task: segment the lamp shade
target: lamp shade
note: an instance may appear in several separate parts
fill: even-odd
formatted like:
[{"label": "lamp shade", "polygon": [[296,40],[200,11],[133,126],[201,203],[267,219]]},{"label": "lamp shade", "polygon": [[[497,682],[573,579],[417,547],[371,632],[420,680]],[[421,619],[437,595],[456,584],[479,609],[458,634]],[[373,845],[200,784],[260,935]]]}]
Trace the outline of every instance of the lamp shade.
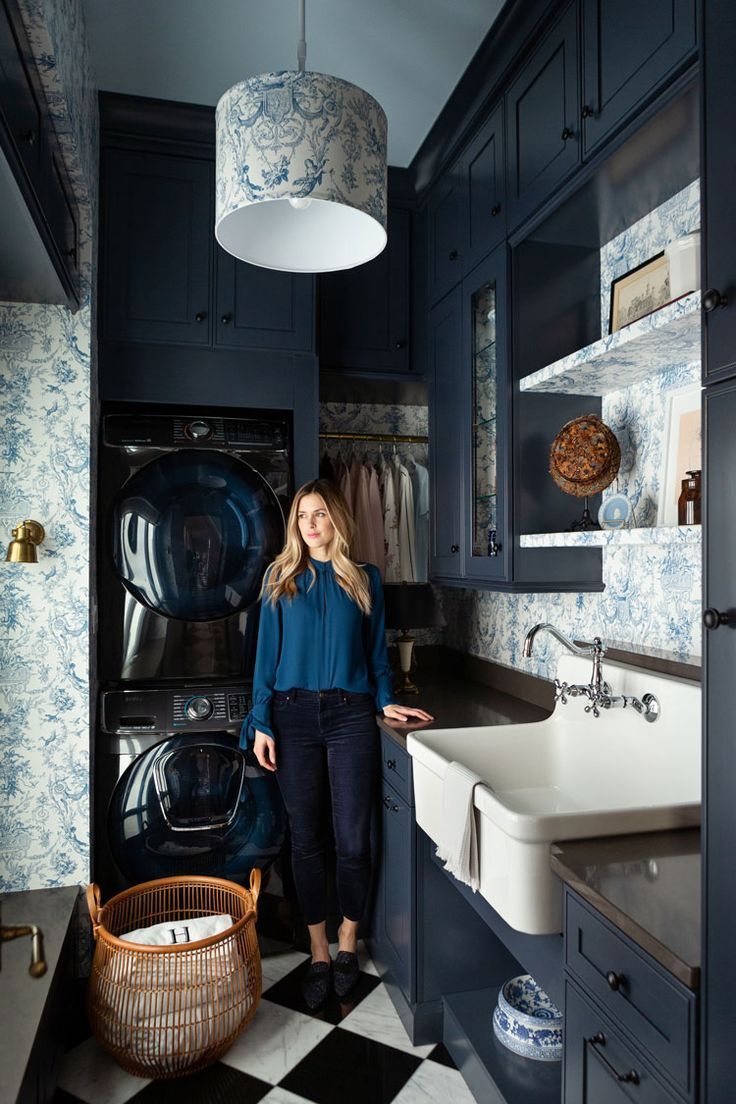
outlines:
[{"label": "lamp shade", "polygon": [[427,583],[404,583],[394,584],[388,583],[384,585],[385,609],[385,623],[387,628],[400,629],[440,627],[445,624],[431,585]]},{"label": "lamp shade", "polygon": [[285,71],[258,75],[234,85],[220,98],[216,112],[216,159],[217,173],[215,234],[220,246],[239,259],[271,269],[308,273],[346,269],[367,262],[380,253],[386,244],[387,124],[385,113],[375,99],[357,86],[336,77],[305,71]]}]

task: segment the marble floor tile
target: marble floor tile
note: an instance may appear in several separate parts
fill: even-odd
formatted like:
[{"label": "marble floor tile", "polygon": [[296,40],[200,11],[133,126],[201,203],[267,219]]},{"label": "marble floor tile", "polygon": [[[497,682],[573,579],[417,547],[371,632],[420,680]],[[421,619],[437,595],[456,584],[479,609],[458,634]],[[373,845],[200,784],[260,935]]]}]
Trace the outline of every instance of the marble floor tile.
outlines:
[{"label": "marble floor tile", "polygon": [[340,1029],[350,1031],[399,1049],[420,1058],[426,1058],[434,1048],[435,1044],[414,1047],[411,1042],[395,1009],[384,985],[380,985],[365,998],[350,1015],[341,1022]]},{"label": "marble floor tile", "polygon": [[271,1090],[270,1084],[230,1066],[218,1062],[188,1077],[150,1083],[132,1098],[129,1104],[237,1104],[258,1104]]},{"label": "marble floor tile", "polygon": [[457,1068],[454,1061],[443,1043],[438,1043],[427,1057],[431,1060],[440,1063],[453,1069]]},{"label": "marble floor tile", "polygon": [[474,1098],[458,1070],[449,1068],[436,1062],[424,1061],[395,1097],[393,1104],[447,1104],[448,1100],[455,1104],[476,1104]]},{"label": "marble floor tile", "polygon": [[263,983],[262,982],[263,993],[271,985],[275,984],[292,971],[307,960],[309,956],[299,951],[291,951],[287,953],[275,954],[261,959]]},{"label": "marble floor tile", "polygon": [[221,1060],[224,1064],[232,1066],[259,1079],[275,1085],[322,1040],[334,1030],[332,1026],[286,1007],[262,999],[252,1022],[237,1039]]},{"label": "marble floor tile", "polygon": [[88,1104],[124,1104],[150,1082],[146,1079],[133,1076],[121,1069],[110,1055],[100,1047],[94,1038],[89,1038],[66,1053],[62,1061],[58,1081],[58,1087]]},{"label": "marble floor tile", "polygon": [[307,1098],[297,1095],[286,1090],[281,1087],[276,1087],[269,1092],[267,1096],[263,1098],[262,1104],[313,1104]]},{"label": "marble floor tile", "polygon": [[309,1009],[303,997],[301,985],[303,976],[311,962],[308,956],[302,964],[263,993],[264,999],[284,1006],[327,1023],[335,1025],[345,1020],[373,990],[380,986],[380,979],[376,976],[361,972],[355,986],[346,997],[338,999],[331,989],[327,1001],[316,1010]]},{"label": "marble floor tile", "polygon": [[[420,1059],[389,1046],[337,1028],[308,1054],[284,1079],[280,1087],[318,1104],[390,1104],[420,1063]],[[443,1070],[441,1066],[435,1064],[436,1070]]]}]

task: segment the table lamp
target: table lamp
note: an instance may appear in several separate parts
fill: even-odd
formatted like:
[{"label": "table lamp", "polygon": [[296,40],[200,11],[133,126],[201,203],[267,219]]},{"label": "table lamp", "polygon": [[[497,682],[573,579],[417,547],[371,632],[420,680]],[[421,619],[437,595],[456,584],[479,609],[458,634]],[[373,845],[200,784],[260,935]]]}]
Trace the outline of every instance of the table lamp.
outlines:
[{"label": "table lamp", "polygon": [[409,629],[442,627],[445,623],[436,601],[433,589],[428,583],[386,583],[384,587],[386,628],[401,630],[402,634],[397,640],[402,678],[402,683],[395,689],[402,693],[418,693],[418,688],[412,681],[409,675],[415,638],[410,635]]}]

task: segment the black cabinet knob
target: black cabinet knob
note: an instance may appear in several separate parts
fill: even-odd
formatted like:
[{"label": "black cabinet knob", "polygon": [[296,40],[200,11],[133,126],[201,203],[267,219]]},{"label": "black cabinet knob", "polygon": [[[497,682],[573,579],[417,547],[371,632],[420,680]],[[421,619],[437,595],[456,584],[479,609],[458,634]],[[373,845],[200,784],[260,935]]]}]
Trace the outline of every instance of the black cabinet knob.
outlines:
[{"label": "black cabinet knob", "polygon": [[386,765],[388,769],[393,770],[397,769],[396,768],[396,760],[392,759],[390,759],[386,761]]},{"label": "black cabinet knob", "polygon": [[459,251],[456,249],[452,249],[448,254],[448,258],[450,261],[454,261],[458,259],[459,255]]},{"label": "black cabinet knob", "polygon": [[395,342],[395,349],[398,350],[405,348],[406,344],[406,339],[401,339]]},{"label": "black cabinet knob", "polygon": [[76,247],[72,246],[66,250],[66,256],[73,259],[76,255]]},{"label": "black cabinet knob", "polygon": [[221,322],[225,325],[229,324],[232,320],[232,314],[226,313],[221,316]]},{"label": "black cabinet knob", "polygon": [[729,624],[731,619],[729,612],[721,612],[713,608],[709,608],[704,611],[702,619],[706,629],[711,630],[715,630],[721,626]]},{"label": "black cabinet knob", "polygon": [[586,119],[592,117],[594,113],[592,108],[587,104],[582,106],[581,117],[582,119]]},{"label": "black cabinet knob", "polygon": [[501,208],[500,204],[497,204],[492,207],[491,212],[491,217],[496,217],[500,212]]},{"label": "black cabinet knob", "polygon": [[452,544],[450,550],[453,555],[459,551],[459,545],[455,544]]},{"label": "black cabinet knob", "polygon": [[195,316],[195,320],[197,323],[201,323],[205,320],[207,316],[206,312],[200,311]]},{"label": "black cabinet knob", "polygon": [[569,127],[565,127],[562,132],[561,137],[564,142],[574,137],[574,133]]},{"label": "black cabinet knob", "polygon": [[702,300],[702,307],[707,312],[711,312],[719,308],[725,307],[727,303],[726,297],[722,295],[717,289],[708,289],[704,294]]},{"label": "black cabinet knob", "polygon": [[36,132],[32,129],[22,132],[21,136],[21,140],[26,144],[30,146],[35,145],[36,139]]},{"label": "black cabinet knob", "polygon": [[617,992],[621,987],[625,985],[626,980],[624,975],[615,973],[614,971],[609,971],[606,975],[606,980],[610,989]]}]

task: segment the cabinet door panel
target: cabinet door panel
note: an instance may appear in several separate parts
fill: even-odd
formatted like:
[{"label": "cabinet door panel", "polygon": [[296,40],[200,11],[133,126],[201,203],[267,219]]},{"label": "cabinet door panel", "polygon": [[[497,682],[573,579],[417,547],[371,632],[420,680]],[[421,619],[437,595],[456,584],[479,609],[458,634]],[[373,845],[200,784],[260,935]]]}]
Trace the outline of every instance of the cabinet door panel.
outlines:
[{"label": "cabinet door panel", "polygon": [[313,277],[268,269],[239,261],[215,244],[217,292],[216,344],[229,347],[253,347],[308,351],[313,348]]},{"label": "cabinet door panel", "polygon": [[590,112],[584,120],[584,154],[589,154],[619,124],[647,100],[680,63],[694,50],[696,43],[696,17],[694,0],[651,0],[646,5],[637,0],[583,0],[583,100]]},{"label": "cabinet door panel", "polygon": [[733,133],[733,105],[736,100],[736,4],[713,3],[709,0],[703,6],[704,37],[701,70],[704,127],[702,147],[703,159],[703,290],[716,289],[727,303],[704,314],[704,374],[706,381],[736,375],[736,251],[732,245],[736,236],[736,208],[733,195],[733,183],[736,178],[736,142],[724,137]]},{"label": "cabinet door panel", "polygon": [[42,159],[44,116],[42,102],[37,94],[35,84],[26,65],[24,44],[16,36],[11,17],[4,3],[0,0],[0,109],[10,136],[31,179],[37,188],[42,168]]},{"label": "cabinet door panel", "polygon": [[430,305],[435,303],[463,278],[463,257],[466,247],[466,189],[463,164],[457,161],[443,176],[435,186],[428,201],[426,213],[428,245],[428,300]]},{"label": "cabinet door panel", "polygon": [[104,271],[104,336],[114,339],[209,344],[211,335],[209,290],[211,273],[213,164],[188,158],[113,150],[106,153],[103,165],[103,187],[107,199]]},{"label": "cabinet door panel", "polygon": [[467,475],[464,542],[464,572],[469,577],[497,580],[505,578],[507,559],[506,504],[508,493],[506,477],[507,421],[508,401],[506,335],[506,246],[501,246],[463,281],[463,366],[469,384],[464,387],[464,421],[463,440],[467,453],[464,467]]},{"label": "cabinet door panel", "polygon": [[[673,1104],[675,1099],[653,1075],[636,1050],[604,1015],[585,999],[574,986],[567,982],[565,1005],[564,1104],[626,1104],[633,1101],[643,1104]],[[617,1080],[617,1074],[621,1079],[633,1076],[636,1080]]]},{"label": "cabinet door panel", "polygon": [[412,874],[412,852],[414,828],[413,816],[409,806],[384,783],[382,791],[383,805],[382,876],[383,937],[396,980],[408,998],[412,1000],[412,904],[414,893]]},{"label": "cabinet door panel", "polygon": [[430,424],[430,484],[432,499],[430,514],[431,537],[430,542],[431,572],[433,576],[459,579],[462,575],[461,535],[462,528],[463,448],[462,438],[463,420],[462,332],[461,328],[462,290],[459,286],[431,311],[429,320]]},{"label": "cabinet door panel", "polygon": [[706,901],[704,923],[705,964],[703,1022],[708,1025],[704,1053],[706,1082],[702,1099],[711,1104],[726,1104],[733,1099],[732,1068],[733,1057],[732,1004],[728,999],[736,984],[736,960],[733,949],[733,917],[736,913],[736,886],[730,842],[736,837],[736,806],[733,783],[736,778],[736,742],[734,738],[733,687],[736,668],[736,490],[733,483],[736,466],[736,381],[731,380],[705,391],[705,510],[706,542],[704,551],[705,587],[705,606],[729,614],[730,623],[704,633],[705,708],[704,847]]},{"label": "cabinet door panel", "polygon": [[467,225],[468,235],[467,253],[464,263],[464,271],[468,272],[505,237],[506,222],[505,199],[505,164],[503,107],[499,106],[463,155],[463,162],[467,193],[468,215]]},{"label": "cabinet door panel", "polygon": [[320,278],[320,359],[323,366],[341,370],[403,372],[410,371],[409,317],[410,211],[390,206],[388,216],[388,243],[385,250],[371,262],[345,272],[327,274]]},{"label": "cabinet door panel", "polygon": [[555,186],[575,167],[579,160],[578,65],[576,8],[574,4],[567,8],[560,21],[553,26],[507,93],[508,187],[509,225],[516,226],[552,193]]}]

